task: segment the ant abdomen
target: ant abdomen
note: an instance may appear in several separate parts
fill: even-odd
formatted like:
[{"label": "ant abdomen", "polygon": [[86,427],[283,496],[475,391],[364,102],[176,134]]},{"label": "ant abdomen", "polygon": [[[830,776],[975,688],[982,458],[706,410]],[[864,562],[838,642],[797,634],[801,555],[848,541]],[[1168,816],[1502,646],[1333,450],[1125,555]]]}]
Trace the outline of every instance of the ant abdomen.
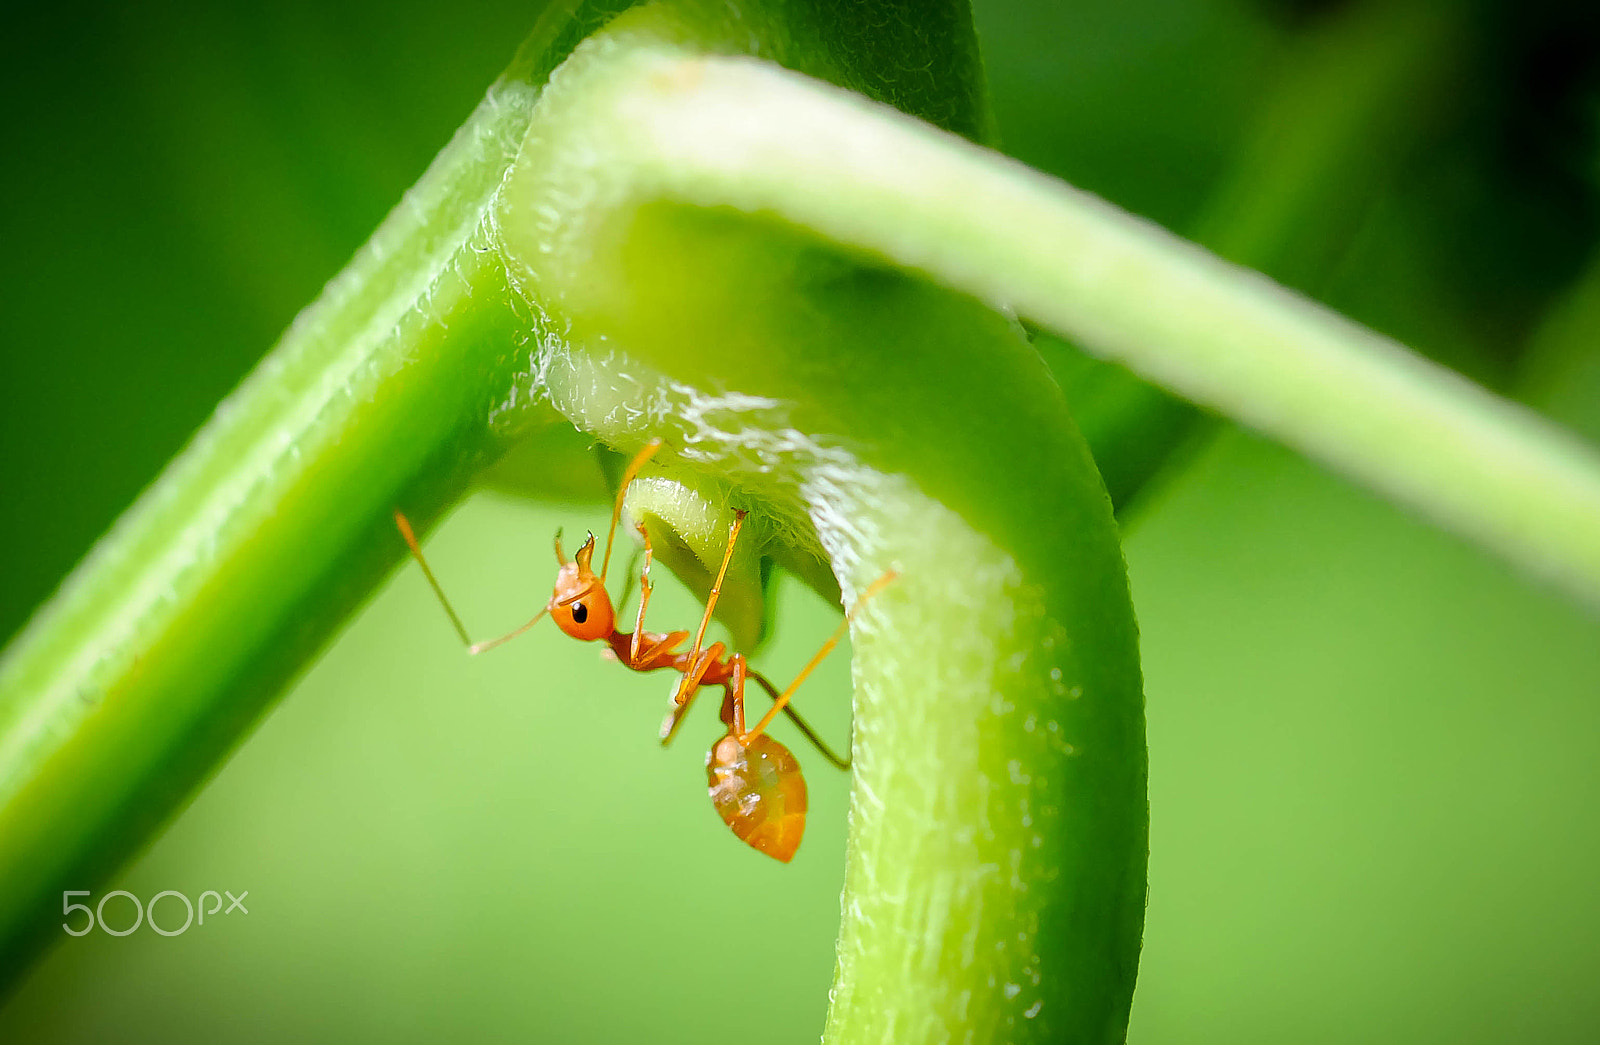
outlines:
[{"label": "ant abdomen", "polygon": [[807,805],[806,787],[798,762],[784,745],[762,732],[743,745],[731,732],[715,744],[707,756],[708,792],[719,815],[740,839],[759,851],[786,863],[792,859],[803,835]]}]

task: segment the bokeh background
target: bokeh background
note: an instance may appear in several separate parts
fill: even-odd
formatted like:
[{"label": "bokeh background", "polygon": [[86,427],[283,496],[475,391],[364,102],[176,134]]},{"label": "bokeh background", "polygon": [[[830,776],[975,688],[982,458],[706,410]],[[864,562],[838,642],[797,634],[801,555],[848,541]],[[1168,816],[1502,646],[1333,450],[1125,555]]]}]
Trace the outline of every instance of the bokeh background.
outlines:
[{"label": "bokeh background", "polygon": [[[1127,554],[1143,637],[1150,729],[1152,845],[1149,928],[1130,1041],[1578,1042],[1600,1033],[1600,622],[1492,560],[1275,446],[1225,426],[1192,446],[1127,518]],[[707,807],[700,768],[709,720],[664,754],[653,741],[667,683],[628,674],[547,628],[487,658],[465,659],[420,577],[409,567],[393,577],[117,886],[137,894],[248,889],[247,909],[172,937],[64,938],[0,1009],[0,1042],[816,1040],[825,1010],[843,859],[847,779],[805,754],[814,810],[800,856],[783,868],[737,844]],[[8,10],[0,51],[6,139],[0,165],[0,635],[11,634],[369,233],[466,115],[532,23],[540,3],[351,2],[259,5],[63,4]],[[1600,30],[1584,4],[1464,2],[1423,10],[1426,76],[1385,87],[1382,123],[1323,153],[1266,127],[1313,62],[1377,63],[1392,3],[1269,3],[1263,0],[975,0],[1005,148],[1159,222],[1216,241],[1261,185],[1324,185],[1258,265],[1591,434],[1600,428],[1600,321],[1595,320]],[[603,522],[596,505],[531,505],[485,493],[464,503],[430,542],[436,566],[474,630],[487,635],[525,618],[550,584],[549,533]],[[777,639],[758,661],[774,678],[793,673],[838,618],[797,583],[781,588]],[[834,739],[848,730],[848,663],[839,655],[802,691],[805,710]],[[663,584],[658,622],[693,619],[688,595]],[[1300,128],[1319,112],[1315,98],[1288,106]],[[1252,175],[1281,162],[1299,175],[1275,182]]]}]

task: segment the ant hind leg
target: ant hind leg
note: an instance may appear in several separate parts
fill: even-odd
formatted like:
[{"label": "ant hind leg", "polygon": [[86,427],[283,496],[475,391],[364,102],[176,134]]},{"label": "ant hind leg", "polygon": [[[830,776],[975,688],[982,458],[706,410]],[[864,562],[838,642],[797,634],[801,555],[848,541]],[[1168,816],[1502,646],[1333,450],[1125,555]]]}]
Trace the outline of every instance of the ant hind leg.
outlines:
[{"label": "ant hind leg", "polygon": [[775,697],[774,705],[748,734],[741,735],[739,739],[746,743],[763,733],[780,712],[788,712],[789,704],[793,694],[805,680],[838,644],[843,638],[852,620],[869,599],[875,596],[899,575],[891,569],[876,580],[862,592],[835,631],[783,692]]},{"label": "ant hind leg", "polygon": [[[845,746],[846,754],[842,757],[830,747],[790,703],[786,702],[782,710],[792,723],[821,754],[832,764],[840,770],[847,770],[851,768],[852,760],[850,753],[851,743],[848,739]],[[747,674],[756,681],[776,703],[780,695],[768,678],[752,670]],[[742,706],[739,718],[741,733],[743,725]]]}]

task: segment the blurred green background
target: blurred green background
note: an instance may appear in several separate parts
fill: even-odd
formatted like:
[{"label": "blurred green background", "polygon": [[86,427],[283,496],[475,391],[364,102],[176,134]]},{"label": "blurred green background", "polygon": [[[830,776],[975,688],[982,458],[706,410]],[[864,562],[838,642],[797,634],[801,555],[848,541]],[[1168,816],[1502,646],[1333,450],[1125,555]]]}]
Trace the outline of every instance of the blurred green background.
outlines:
[{"label": "blurred green background", "polygon": [[[1600,1026],[1600,624],[1482,555],[1255,437],[1227,429],[1195,447],[1129,518],[1127,552],[1143,637],[1150,724],[1152,841],[1149,923],[1130,1041],[1593,1041]],[[653,741],[667,680],[630,675],[547,628],[476,661],[464,658],[420,577],[408,567],[393,578],[156,844],[115,885],[148,900],[159,891],[249,890],[248,915],[219,916],[183,935],[65,938],[0,1010],[1,1041],[699,1041],[730,1035],[776,1042],[816,1040],[832,971],[848,780],[802,750],[814,810],[800,856],[784,868],[739,845],[708,808],[700,765],[715,726],[698,715],[665,755]],[[0,634],[11,634],[397,201],[508,59],[541,5],[500,1],[471,9],[365,1],[335,5],[56,6],[10,13],[0,52],[9,141],[0,155]],[[1376,108],[1395,120],[1307,169],[1328,183],[1312,217],[1342,216],[1260,262],[1291,282],[1503,389],[1530,394],[1593,433],[1600,415],[1600,326],[1593,303],[1600,31],[1583,4],[1444,4],[1433,75]],[[1258,131],[1317,45],[1363,11],[1351,5],[1177,0],[976,0],[1003,143],[1014,153],[1175,229],[1215,236],[1276,141]],[[482,494],[444,522],[429,549],[472,629],[487,635],[525,618],[551,583],[549,533],[601,525],[603,507],[525,504]],[[781,588],[777,640],[757,661],[774,678],[795,671],[838,618],[797,583]],[[830,739],[848,731],[848,662],[838,656],[802,691],[804,709]],[[665,626],[696,617],[687,595],[664,583],[651,617]]]}]

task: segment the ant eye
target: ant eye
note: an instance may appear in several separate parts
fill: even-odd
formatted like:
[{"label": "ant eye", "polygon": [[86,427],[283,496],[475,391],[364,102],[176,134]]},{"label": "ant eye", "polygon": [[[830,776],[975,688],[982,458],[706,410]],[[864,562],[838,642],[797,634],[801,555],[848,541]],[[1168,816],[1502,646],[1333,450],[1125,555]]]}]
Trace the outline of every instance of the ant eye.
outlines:
[{"label": "ant eye", "polygon": [[571,611],[572,618],[576,624],[584,624],[588,618],[588,611],[586,606],[581,602],[572,604]]}]

